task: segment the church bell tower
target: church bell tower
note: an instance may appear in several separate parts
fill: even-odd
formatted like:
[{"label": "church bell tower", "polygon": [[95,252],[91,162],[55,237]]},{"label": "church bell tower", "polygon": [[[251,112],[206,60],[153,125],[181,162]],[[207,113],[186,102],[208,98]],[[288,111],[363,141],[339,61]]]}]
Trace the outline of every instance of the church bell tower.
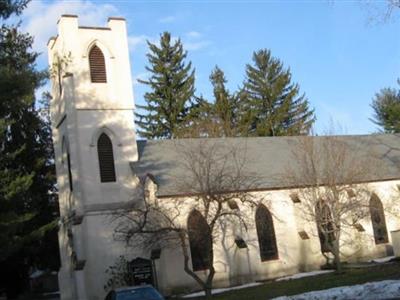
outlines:
[{"label": "church bell tower", "polygon": [[134,124],[134,104],[127,36],[126,21],[121,18],[109,18],[106,27],[88,27],[79,25],[77,15],[63,15],[58,22],[58,35],[48,41],[48,52],[52,83],[52,98],[50,106],[55,154],[61,218],[59,236],[62,265],[59,274],[60,287],[63,299],[92,299],[89,290],[102,290],[102,282],[96,283],[94,279],[99,279],[99,273],[104,273],[104,267],[95,260],[103,260],[105,264],[109,263],[116,254],[111,249],[105,252],[100,249],[112,242],[111,231],[104,224],[104,214],[132,200],[135,181],[128,162],[137,160],[137,151]]}]

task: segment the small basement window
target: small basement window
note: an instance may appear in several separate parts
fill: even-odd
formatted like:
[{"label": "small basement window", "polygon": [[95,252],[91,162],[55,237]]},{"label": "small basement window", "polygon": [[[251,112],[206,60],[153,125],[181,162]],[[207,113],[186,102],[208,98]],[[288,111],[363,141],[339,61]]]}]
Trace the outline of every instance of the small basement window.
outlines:
[{"label": "small basement window", "polygon": [[237,203],[235,203],[237,202],[233,200],[229,200],[228,203],[229,208],[233,210],[239,209],[239,207]]},{"label": "small basement window", "polygon": [[356,196],[356,195],[353,189],[347,189],[347,194],[349,198],[352,198]]},{"label": "small basement window", "polygon": [[153,249],[151,250],[151,254],[150,258],[151,260],[160,259],[161,255],[161,249],[159,248],[155,249]]},{"label": "small basement window", "polygon": [[365,230],[363,226],[359,223],[355,223],[357,224],[354,224],[354,227],[358,230],[356,231],[362,232],[366,231]]},{"label": "small basement window", "polygon": [[291,196],[290,197],[294,204],[295,203],[300,203],[301,201],[299,197],[298,193],[293,193],[289,195]]},{"label": "small basement window", "polygon": [[302,240],[306,240],[310,239],[310,238],[306,231],[302,230],[304,231],[299,231],[298,233],[300,237]]},{"label": "small basement window", "polygon": [[235,239],[235,242],[238,248],[243,249],[243,248],[247,248],[247,243],[240,237],[239,237]]}]

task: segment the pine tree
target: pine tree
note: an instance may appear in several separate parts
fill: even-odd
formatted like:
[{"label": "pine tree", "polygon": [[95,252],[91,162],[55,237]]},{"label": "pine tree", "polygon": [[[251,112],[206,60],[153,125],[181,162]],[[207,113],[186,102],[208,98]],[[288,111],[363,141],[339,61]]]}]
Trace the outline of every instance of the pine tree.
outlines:
[{"label": "pine tree", "polygon": [[1,0],[0,3],[0,18],[5,19],[9,18],[12,14],[14,14],[19,15],[27,5],[28,4],[30,0]]},{"label": "pine tree", "polygon": [[[56,269],[58,262],[57,225],[57,200],[55,194],[55,176],[53,150],[50,135],[50,128],[48,118],[41,116],[35,106],[35,90],[43,84],[47,76],[46,72],[36,70],[35,62],[38,54],[31,51],[33,40],[29,35],[20,32],[18,26],[7,25],[3,24],[0,30],[0,93],[1,97],[0,106],[0,288],[6,288],[9,297],[14,296],[26,287],[29,268],[35,266],[45,268],[51,264]],[[19,14],[26,3],[22,1],[8,1],[0,6],[0,16],[4,18],[10,16],[12,12]]]},{"label": "pine tree", "polygon": [[[376,94],[371,105],[374,111],[373,119],[370,120],[381,127],[382,131],[389,133],[400,133],[400,91],[393,88],[383,88],[380,92]],[[400,85],[400,80],[398,82]]]},{"label": "pine tree", "polygon": [[227,82],[224,73],[217,65],[212,72],[210,76],[210,80],[213,86],[213,90],[214,98],[215,99],[213,109],[215,118],[217,123],[220,127],[220,132],[219,136],[223,136],[228,137],[236,135],[237,123],[237,96],[230,94],[229,90],[225,86]]},{"label": "pine tree", "polygon": [[195,97],[195,102],[191,110],[191,113],[188,118],[190,121],[181,133],[181,137],[229,137],[236,136],[238,132],[237,127],[238,123],[237,116],[237,95],[230,93],[226,86],[227,81],[223,72],[217,65],[211,73],[209,78],[213,87],[214,101],[209,101],[202,96],[198,97]]},{"label": "pine tree", "polygon": [[301,135],[308,133],[315,119],[314,110],[310,109],[308,101],[304,94],[299,94],[299,85],[291,82],[291,73],[289,69],[284,69],[282,62],[278,59],[273,57],[268,49],[256,51],[253,55],[253,65],[248,64],[246,67],[246,78],[241,96],[241,125],[242,135],[257,136]]},{"label": "pine tree", "polygon": [[150,53],[147,54],[149,65],[145,68],[151,73],[151,77],[147,80],[140,80],[138,81],[149,86],[151,90],[144,95],[146,105],[142,106],[137,106],[145,112],[136,114],[137,120],[136,122],[139,126],[138,133],[143,137],[151,139],[158,138],[174,138],[178,136],[180,131],[186,126],[189,121],[190,111],[193,105],[193,98],[195,90],[194,85],[195,78],[191,63],[184,63],[187,55],[180,40],[172,41],[170,33],[165,32],[161,35],[160,42],[160,46],[148,42]]}]

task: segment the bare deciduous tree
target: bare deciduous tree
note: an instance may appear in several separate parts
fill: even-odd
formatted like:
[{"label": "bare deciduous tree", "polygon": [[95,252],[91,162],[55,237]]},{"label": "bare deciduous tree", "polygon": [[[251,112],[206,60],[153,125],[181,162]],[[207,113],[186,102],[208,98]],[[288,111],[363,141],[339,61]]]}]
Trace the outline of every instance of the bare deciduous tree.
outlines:
[{"label": "bare deciduous tree", "polygon": [[59,94],[61,95],[63,86],[62,85],[62,79],[65,74],[66,74],[66,70],[68,66],[72,61],[71,51],[68,54],[61,56],[58,55],[54,57],[54,60],[51,66],[49,71],[51,76],[55,82],[57,82],[59,90]]},{"label": "bare deciduous tree", "polygon": [[383,16],[383,20],[385,21],[389,20],[392,16],[394,11],[400,8],[400,0],[386,0],[387,3],[386,10]]},{"label": "bare deciduous tree", "polygon": [[385,0],[381,1],[369,0],[364,0],[359,3],[364,4],[368,14],[368,22],[373,24],[380,23],[385,23],[391,20],[396,12],[400,9],[400,0]]},{"label": "bare deciduous tree", "polygon": [[[142,194],[139,200],[133,202],[132,206],[115,216],[118,225],[115,230],[116,234],[128,242],[134,241],[137,246],[138,242],[148,248],[161,247],[180,247],[184,264],[184,271],[194,279],[205,292],[207,298],[210,298],[215,273],[214,262],[213,242],[223,235],[219,226],[221,222],[236,222],[247,228],[248,222],[239,209],[235,209],[235,204],[242,203],[242,205],[255,206],[257,201],[249,191],[257,187],[259,180],[257,175],[247,170],[246,151],[246,145],[241,146],[230,144],[227,140],[213,139],[196,139],[189,142],[183,140],[175,142],[176,150],[180,160],[182,174],[176,178],[176,190],[185,192],[185,196],[166,198],[156,198],[154,191],[156,186],[151,179],[142,183]],[[191,241],[196,241],[203,245],[207,252],[202,263],[207,271],[205,276],[194,271],[190,264]],[[187,216],[194,211],[197,215],[192,226],[200,226],[201,230],[190,230],[187,225]]]},{"label": "bare deciduous tree", "polygon": [[362,219],[369,215],[369,202],[370,194],[367,181],[371,179],[371,175],[375,174],[379,168],[371,153],[366,150],[361,151],[360,145],[351,144],[339,136],[332,136],[312,137],[299,137],[292,151],[293,160],[286,169],[284,177],[289,185],[298,187],[298,196],[301,200],[301,211],[303,219],[317,225],[318,233],[321,244],[321,250],[328,262],[332,256],[334,265],[337,271],[341,271],[340,249],[342,241],[341,237],[344,232],[357,226]]}]

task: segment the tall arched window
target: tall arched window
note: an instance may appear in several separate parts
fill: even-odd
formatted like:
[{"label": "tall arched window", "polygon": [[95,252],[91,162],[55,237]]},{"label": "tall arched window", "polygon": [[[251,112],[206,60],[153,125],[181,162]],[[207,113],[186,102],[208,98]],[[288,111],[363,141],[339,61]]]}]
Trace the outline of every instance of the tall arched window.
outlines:
[{"label": "tall arched window", "polygon": [[193,210],[190,214],[188,218],[188,225],[187,223],[189,240],[193,271],[205,270],[209,268],[209,264],[210,264],[213,253],[212,245],[212,241],[210,229],[206,221],[202,215],[197,210]]},{"label": "tall arched window", "polygon": [[105,83],[107,82],[106,69],[104,56],[101,50],[95,44],[91,49],[89,53],[89,64],[90,68],[91,82],[96,83]]},{"label": "tall arched window", "polygon": [[71,172],[71,162],[70,157],[69,148],[66,141],[65,137],[63,137],[62,144],[62,157],[64,165],[66,161],[67,165],[68,179],[69,187],[70,191],[73,191],[72,170]]},{"label": "tall arched window", "polygon": [[113,148],[112,143],[109,137],[103,132],[99,137],[97,143],[98,156],[101,182],[116,182],[115,168],[114,163]]},{"label": "tall arched window", "polygon": [[369,205],[370,212],[374,235],[375,241],[376,244],[387,243],[388,241],[388,235],[386,225],[385,217],[382,203],[378,196],[376,194],[372,194]]},{"label": "tall arched window", "polygon": [[330,252],[333,247],[332,243],[335,241],[335,234],[333,225],[332,220],[332,216],[331,211],[329,207],[324,200],[319,200],[315,208],[315,213],[318,232],[319,240],[320,240],[321,252]]},{"label": "tall arched window", "polygon": [[261,260],[261,261],[272,260],[278,258],[278,252],[275,233],[272,216],[268,209],[264,205],[260,204],[257,209],[255,218],[256,220],[256,227],[258,238]]}]

